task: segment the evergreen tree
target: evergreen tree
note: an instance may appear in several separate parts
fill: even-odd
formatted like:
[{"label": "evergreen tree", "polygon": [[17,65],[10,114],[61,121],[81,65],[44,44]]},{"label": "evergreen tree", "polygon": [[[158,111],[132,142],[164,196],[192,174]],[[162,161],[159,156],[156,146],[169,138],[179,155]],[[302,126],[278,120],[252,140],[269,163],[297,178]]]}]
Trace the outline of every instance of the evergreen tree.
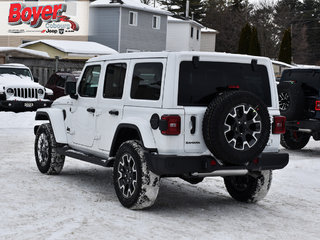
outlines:
[{"label": "evergreen tree", "polygon": [[[200,21],[200,23],[205,15],[206,9],[206,4],[204,0],[190,0],[189,3],[189,17],[191,20],[192,16],[195,21]],[[167,10],[171,12],[175,15],[185,17],[186,9],[186,0],[160,0],[160,3],[167,8]]]},{"label": "evergreen tree", "polygon": [[242,28],[240,36],[238,49],[238,53],[243,54],[247,54],[249,52],[249,48],[251,36],[251,27],[249,23],[248,23]]},{"label": "evergreen tree", "polygon": [[261,56],[260,45],[259,43],[257,29],[254,27],[252,27],[251,35],[250,38],[250,42],[249,47],[248,54],[257,56]]},{"label": "evergreen tree", "polygon": [[288,29],[286,30],[285,30],[284,34],[280,47],[279,55],[278,60],[286,63],[291,64],[291,58],[292,54],[291,47],[291,33],[289,29]]}]

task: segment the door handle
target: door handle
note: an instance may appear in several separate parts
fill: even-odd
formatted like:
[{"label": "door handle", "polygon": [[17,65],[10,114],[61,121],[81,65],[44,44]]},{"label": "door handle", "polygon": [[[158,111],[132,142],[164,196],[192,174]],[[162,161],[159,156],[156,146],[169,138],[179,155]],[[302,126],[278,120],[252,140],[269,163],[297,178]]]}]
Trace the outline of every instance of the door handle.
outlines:
[{"label": "door handle", "polygon": [[110,110],[109,113],[110,115],[114,115],[118,116],[119,115],[119,111],[117,110]]},{"label": "door handle", "polygon": [[93,108],[87,108],[87,111],[90,113],[95,113],[95,109]]}]

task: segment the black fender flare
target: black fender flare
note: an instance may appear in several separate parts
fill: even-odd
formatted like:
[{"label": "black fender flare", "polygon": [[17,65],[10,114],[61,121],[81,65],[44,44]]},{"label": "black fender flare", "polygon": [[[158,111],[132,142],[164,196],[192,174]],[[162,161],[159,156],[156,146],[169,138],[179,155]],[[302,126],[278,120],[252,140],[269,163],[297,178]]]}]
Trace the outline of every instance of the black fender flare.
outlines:
[{"label": "black fender flare", "polygon": [[[121,130],[126,129],[130,129],[135,130],[138,135],[139,139],[135,139],[141,141],[143,147],[144,147],[143,140],[141,133],[139,129],[136,125],[132,124],[128,124],[122,123],[123,124],[119,124],[115,132],[111,146],[109,155],[110,157],[114,157],[116,154],[117,150],[119,146],[119,143],[117,142],[119,135],[121,131]],[[130,140],[132,140],[131,138]]]}]

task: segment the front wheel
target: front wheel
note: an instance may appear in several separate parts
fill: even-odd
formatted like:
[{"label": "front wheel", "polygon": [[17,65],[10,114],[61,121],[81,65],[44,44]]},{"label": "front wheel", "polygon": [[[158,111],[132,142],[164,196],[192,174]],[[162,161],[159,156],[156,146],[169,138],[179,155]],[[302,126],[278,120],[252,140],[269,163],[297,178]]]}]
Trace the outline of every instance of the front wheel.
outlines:
[{"label": "front wheel", "polygon": [[287,149],[296,150],[302,149],[302,148],[306,146],[309,141],[310,137],[310,134],[301,132],[288,130],[286,133],[281,135],[281,139],[280,144]]},{"label": "front wheel", "polygon": [[252,172],[243,176],[229,176],[224,178],[224,182],[227,190],[231,196],[233,198],[238,201],[243,202],[251,203],[256,202],[262,199],[266,196],[271,185],[272,177],[272,170],[264,170],[266,171]]},{"label": "front wheel", "polygon": [[65,156],[58,154],[56,150],[57,145],[51,125],[52,124],[46,123],[48,124],[42,124],[38,129],[36,134],[34,150],[35,152],[35,158],[37,166],[40,172],[48,175],[59,174],[64,166]]},{"label": "front wheel", "polygon": [[149,207],[153,205],[157,197],[160,184],[160,177],[149,170],[147,164],[145,157],[145,151],[139,141],[131,140],[122,144],[117,152],[113,170],[113,179],[115,191],[120,202],[123,206],[132,209],[141,209]]}]

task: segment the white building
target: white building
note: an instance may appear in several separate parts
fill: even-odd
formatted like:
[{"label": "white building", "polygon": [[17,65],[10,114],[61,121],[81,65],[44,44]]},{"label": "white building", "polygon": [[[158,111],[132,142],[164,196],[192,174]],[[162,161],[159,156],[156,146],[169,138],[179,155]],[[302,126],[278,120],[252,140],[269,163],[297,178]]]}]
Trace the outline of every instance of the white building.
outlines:
[{"label": "white building", "polygon": [[219,32],[216,30],[208,28],[202,28],[201,31],[201,38],[200,51],[204,51],[213,52],[215,51],[216,43],[216,36]]},{"label": "white building", "polygon": [[195,21],[190,19],[185,20],[172,17],[168,17],[167,33],[166,44],[166,50],[171,51],[200,51],[201,31],[202,25]]}]

